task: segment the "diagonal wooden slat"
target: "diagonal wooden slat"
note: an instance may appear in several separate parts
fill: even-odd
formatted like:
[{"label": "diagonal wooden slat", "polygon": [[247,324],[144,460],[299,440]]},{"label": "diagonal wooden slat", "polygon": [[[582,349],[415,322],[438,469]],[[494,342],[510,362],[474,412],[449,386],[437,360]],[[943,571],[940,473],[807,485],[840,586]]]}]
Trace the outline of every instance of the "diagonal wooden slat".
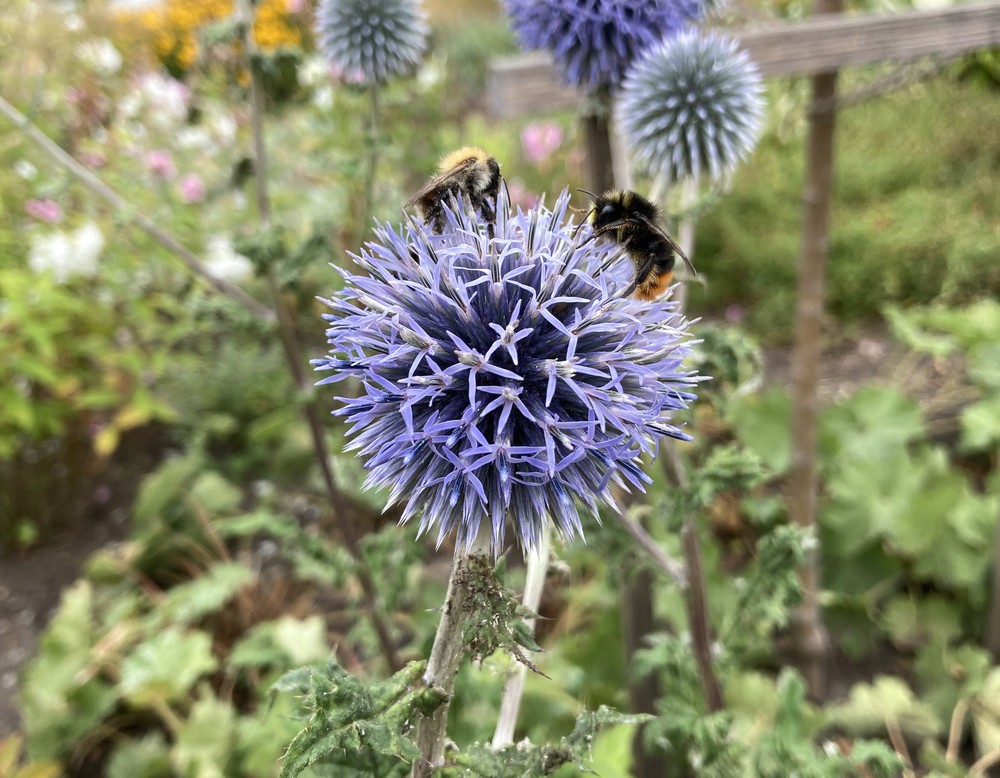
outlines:
[{"label": "diagonal wooden slat", "polygon": [[[1000,0],[990,2],[882,16],[833,16],[815,17],[802,21],[775,23],[734,33],[765,76],[812,75],[842,68],[893,60],[904,61],[931,55],[949,58],[978,50],[1000,46]],[[533,53],[495,59],[491,64],[487,78],[490,113],[497,117],[513,117],[577,106],[582,100],[581,93],[562,84],[547,55]]]}]

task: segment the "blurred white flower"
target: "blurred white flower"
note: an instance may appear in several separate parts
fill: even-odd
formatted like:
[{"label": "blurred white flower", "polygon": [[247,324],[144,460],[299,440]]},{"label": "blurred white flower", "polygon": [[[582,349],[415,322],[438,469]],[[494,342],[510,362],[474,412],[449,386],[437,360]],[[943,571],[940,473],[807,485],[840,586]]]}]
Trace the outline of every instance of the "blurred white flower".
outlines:
[{"label": "blurred white flower", "polygon": [[98,74],[104,76],[109,76],[119,71],[122,65],[122,57],[111,41],[105,38],[96,38],[79,43],[75,50],[76,57]]},{"label": "blurred white flower", "polygon": [[93,222],[87,222],[74,231],[68,233],[60,231],[33,237],[29,254],[29,265],[36,273],[51,271],[58,283],[63,283],[73,276],[91,277],[97,274],[99,257],[104,245],[104,237],[99,227]]},{"label": "blurred white flower", "polygon": [[74,12],[67,12],[64,18],[64,24],[67,31],[72,32],[78,32],[84,28],[85,24],[81,16]]},{"label": "blurred white flower", "polygon": [[184,84],[169,76],[156,72],[149,72],[144,74],[137,80],[134,92],[123,97],[119,102],[119,108],[126,117],[133,117],[144,110],[150,122],[165,130],[173,129],[187,121],[190,90]]},{"label": "blurred white flower", "polygon": [[25,180],[32,180],[36,177],[38,172],[36,167],[30,162],[24,159],[20,159],[14,163],[13,168],[14,172],[21,178]]},{"label": "blurred white flower", "polygon": [[444,58],[439,56],[435,56],[427,59],[420,68],[417,73],[417,82],[422,91],[428,91],[435,87],[444,80],[446,68]]},{"label": "blurred white flower", "polygon": [[250,260],[246,257],[237,253],[228,237],[224,235],[214,235],[209,238],[206,245],[206,269],[215,277],[226,281],[238,282],[246,279],[252,274],[253,266]]},{"label": "blurred white flower", "polygon": [[209,129],[218,143],[224,147],[229,147],[235,141],[238,127],[236,122],[229,114],[219,112],[210,116],[207,123]]},{"label": "blurred white flower", "polygon": [[324,111],[331,109],[334,102],[334,90],[332,86],[328,85],[322,85],[314,90],[312,96],[312,102],[315,107]]},{"label": "blurred white flower", "polygon": [[320,56],[313,56],[306,59],[300,66],[298,70],[298,79],[300,84],[304,87],[314,87],[331,81],[331,75],[329,66],[325,59]]},{"label": "blurred white flower", "polygon": [[216,146],[209,131],[204,126],[189,126],[180,129],[176,134],[175,141],[178,148],[196,151],[203,153],[211,153],[216,150]]}]

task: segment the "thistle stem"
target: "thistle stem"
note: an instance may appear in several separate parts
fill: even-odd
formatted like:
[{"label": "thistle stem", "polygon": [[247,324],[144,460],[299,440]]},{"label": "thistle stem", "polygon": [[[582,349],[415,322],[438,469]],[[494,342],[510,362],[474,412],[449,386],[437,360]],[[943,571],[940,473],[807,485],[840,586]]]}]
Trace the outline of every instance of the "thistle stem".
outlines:
[{"label": "thistle stem", "polygon": [[450,574],[447,592],[438,627],[423,679],[426,686],[437,689],[445,695],[445,700],[430,717],[421,719],[417,724],[416,743],[422,756],[412,764],[411,778],[428,778],[434,770],[443,764],[447,722],[451,696],[454,690],[456,677],[464,652],[463,634],[468,615],[467,605],[469,598],[467,573],[471,559],[475,554],[474,550],[466,550],[459,546],[455,551]]},{"label": "thistle stem", "polygon": [[362,243],[367,232],[372,216],[374,201],[374,190],[378,157],[378,119],[379,115],[378,92],[378,85],[374,82],[369,85],[368,93],[369,97],[369,111],[366,132],[366,164],[364,186],[362,219],[360,223],[358,245]]},{"label": "thistle stem", "polygon": [[[362,555],[357,534],[349,519],[347,503],[335,480],[320,413],[313,395],[313,388],[304,368],[305,358],[297,334],[293,313],[284,298],[273,267],[268,267],[266,276],[272,305],[277,314],[279,332],[288,367],[299,390],[307,399],[302,407],[309,428],[315,456],[321,471],[329,502],[345,545],[354,563],[368,614],[377,637],[383,657],[391,673],[402,668],[390,632],[381,615],[375,583]],[[265,230],[271,226],[271,207],[268,189],[268,159],[263,122],[264,113],[263,94],[256,65],[257,49],[252,26],[253,15],[249,0],[238,0],[235,11],[242,30],[246,63],[250,76],[251,115],[254,151],[256,197],[260,223]]]},{"label": "thistle stem", "polygon": [[[512,744],[528,669],[525,664],[518,662],[506,681],[502,695],[500,709],[492,743],[495,750]],[[527,555],[525,586],[521,603],[525,609],[533,613],[537,613],[548,569],[551,552],[551,527],[547,523],[543,529],[541,540],[537,548]],[[533,633],[535,626],[536,618],[528,618],[526,623]]]}]

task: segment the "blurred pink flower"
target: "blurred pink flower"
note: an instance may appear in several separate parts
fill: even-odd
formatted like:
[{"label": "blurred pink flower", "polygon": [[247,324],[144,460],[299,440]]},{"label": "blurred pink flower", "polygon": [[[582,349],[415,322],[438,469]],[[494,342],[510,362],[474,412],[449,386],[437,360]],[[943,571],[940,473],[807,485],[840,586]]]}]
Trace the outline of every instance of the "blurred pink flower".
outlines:
[{"label": "blurred pink flower", "polygon": [[306,7],[306,0],[286,0],[286,9],[288,14],[296,14],[302,12]]},{"label": "blurred pink flower", "polygon": [[522,182],[516,179],[505,181],[509,197],[510,204],[515,207],[519,207],[523,210],[527,210],[535,206],[537,202],[537,196],[528,190]]},{"label": "blurred pink flower", "polygon": [[53,200],[46,198],[44,199],[30,199],[25,202],[25,210],[27,214],[41,221],[49,223],[57,223],[61,221],[63,217],[63,212],[60,206]]},{"label": "blurred pink flower", "polygon": [[539,164],[547,159],[562,144],[563,136],[561,128],[553,122],[541,122],[531,124],[525,127],[521,135],[522,148],[528,160],[535,164]]},{"label": "blurred pink flower", "polygon": [[725,317],[728,323],[738,324],[744,319],[744,309],[738,305],[734,304],[727,307],[725,311]]},{"label": "blurred pink flower", "polygon": [[192,173],[184,176],[179,183],[178,188],[181,200],[186,203],[196,203],[204,200],[206,192],[204,184],[198,175]]},{"label": "blurred pink flower", "polygon": [[155,175],[165,178],[170,178],[177,172],[173,162],[170,152],[165,150],[154,150],[146,153],[144,162],[148,170]]},{"label": "blurred pink flower", "polygon": [[78,154],[78,158],[81,163],[88,167],[95,168],[100,168],[105,166],[108,160],[105,154],[99,151],[95,152],[84,151]]}]

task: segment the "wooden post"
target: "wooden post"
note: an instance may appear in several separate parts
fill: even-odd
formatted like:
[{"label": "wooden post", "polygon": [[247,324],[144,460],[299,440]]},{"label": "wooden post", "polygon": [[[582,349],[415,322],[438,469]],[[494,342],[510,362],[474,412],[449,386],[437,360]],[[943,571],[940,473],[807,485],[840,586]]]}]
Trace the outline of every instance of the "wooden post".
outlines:
[{"label": "wooden post", "polygon": [[[821,346],[821,328],[823,315],[825,267],[828,253],[829,210],[833,165],[836,70],[814,75],[806,154],[806,179],[804,195],[803,241],[797,269],[797,298],[792,371],[792,406],[791,461],[787,497],[789,513],[793,521],[816,532],[817,469],[816,464],[816,431],[818,411],[818,369]],[[819,603],[820,576],[818,546],[814,544],[799,572],[804,598],[791,619],[793,646],[811,698],[820,700],[825,693],[825,661],[828,639]],[[834,14],[842,11],[842,0],[817,0],[816,14]]]}]

